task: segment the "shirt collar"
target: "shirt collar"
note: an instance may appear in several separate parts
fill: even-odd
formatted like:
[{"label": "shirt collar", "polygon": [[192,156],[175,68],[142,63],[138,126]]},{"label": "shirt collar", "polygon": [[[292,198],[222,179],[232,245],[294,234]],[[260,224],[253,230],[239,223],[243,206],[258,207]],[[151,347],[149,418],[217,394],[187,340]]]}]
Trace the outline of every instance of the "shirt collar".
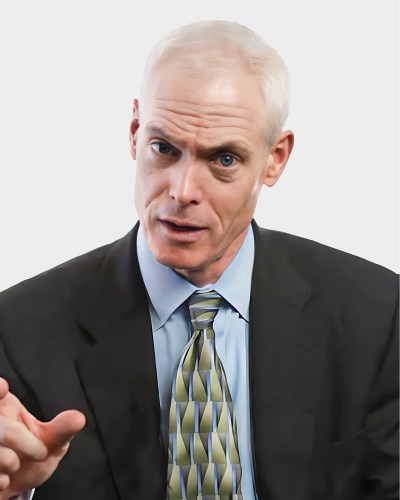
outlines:
[{"label": "shirt collar", "polygon": [[142,227],[139,226],[137,241],[137,249],[139,265],[152,308],[155,313],[153,326],[154,330],[161,328],[176,309],[194,292],[200,290],[216,290],[248,323],[249,319],[249,309],[251,282],[254,258],[254,237],[252,227],[250,226],[244,241],[235,257],[215,284],[210,284],[200,288],[192,284],[169,267],[163,265],[154,258],[147,244]]}]

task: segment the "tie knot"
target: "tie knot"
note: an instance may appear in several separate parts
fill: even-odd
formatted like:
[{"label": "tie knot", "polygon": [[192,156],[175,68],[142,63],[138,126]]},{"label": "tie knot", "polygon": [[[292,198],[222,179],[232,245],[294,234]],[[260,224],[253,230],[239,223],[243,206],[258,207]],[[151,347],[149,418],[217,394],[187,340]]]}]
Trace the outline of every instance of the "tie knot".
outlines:
[{"label": "tie knot", "polygon": [[218,311],[221,304],[221,297],[216,291],[211,291],[207,292],[194,292],[189,299],[189,308],[193,327],[195,331],[211,327],[214,319]]}]

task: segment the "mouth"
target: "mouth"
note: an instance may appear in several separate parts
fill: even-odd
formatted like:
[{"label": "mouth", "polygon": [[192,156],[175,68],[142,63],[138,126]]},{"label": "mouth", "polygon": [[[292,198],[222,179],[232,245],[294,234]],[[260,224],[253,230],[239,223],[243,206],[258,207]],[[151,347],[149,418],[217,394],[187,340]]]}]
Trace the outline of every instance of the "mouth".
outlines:
[{"label": "mouth", "polygon": [[161,221],[172,229],[177,231],[186,232],[196,231],[204,229],[205,228],[190,225],[178,224],[173,222],[167,221]]},{"label": "mouth", "polygon": [[[206,228],[195,224],[191,223],[191,221],[175,221],[164,219],[160,219],[160,222],[167,234],[174,239],[178,238],[179,241],[194,240],[198,238],[203,233]],[[181,239],[184,238],[184,240]]]}]

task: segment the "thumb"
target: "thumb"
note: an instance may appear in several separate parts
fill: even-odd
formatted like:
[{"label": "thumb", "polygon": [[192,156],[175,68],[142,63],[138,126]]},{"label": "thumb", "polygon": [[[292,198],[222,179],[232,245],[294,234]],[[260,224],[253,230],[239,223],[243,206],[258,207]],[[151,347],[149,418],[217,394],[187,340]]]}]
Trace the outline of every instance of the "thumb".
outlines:
[{"label": "thumb", "polygon": [[32,433],[46,445],[50,453],[55,452],[67,446],[73,438],[77,432],[78,432],[84,428],[86,421],[84,414],[76,410],[70,410],[59,413],[54,419],[49,422],[42,422],[36,419],[33,415],[26,411],[23,412],[21,416],[25,424]]}]

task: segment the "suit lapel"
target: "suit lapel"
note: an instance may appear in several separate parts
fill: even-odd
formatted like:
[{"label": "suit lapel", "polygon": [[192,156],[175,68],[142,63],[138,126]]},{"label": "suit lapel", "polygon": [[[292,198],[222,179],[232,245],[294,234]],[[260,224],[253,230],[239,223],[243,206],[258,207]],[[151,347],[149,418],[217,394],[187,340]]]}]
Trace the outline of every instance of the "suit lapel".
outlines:
[{"label": "suit lapel", "polygon": [[252,405],[253,437],[257,486],[259,497],[280,500],[289,498],[293,500],[305,498],[309,461],[312,449],[315,420],[315,410],[319,387],[322,349],[318,347],[321,329],[306,317],[305,308],[312,292],[308,284],[296,272],[290,258],[290,249],[279,241],[279,234],[260,229],[253,224],[256,241],[256,250],[252,286],[250,313],[251,322],[250,349],[250,362]]},{"label": "suit lapel", "polygon": [[82,305],[79,322],[94,345],[76,362],[82,384],[94,413],[96,422],[110,463],[115,483],[121,499],[140,498],[161,498],[165,492],[166,473],[160,441],[160,428],[159,401],[151,327],[146,294],[139,270],[136,253],[136,229],[113,246],[92,284],[86,302]]}]

